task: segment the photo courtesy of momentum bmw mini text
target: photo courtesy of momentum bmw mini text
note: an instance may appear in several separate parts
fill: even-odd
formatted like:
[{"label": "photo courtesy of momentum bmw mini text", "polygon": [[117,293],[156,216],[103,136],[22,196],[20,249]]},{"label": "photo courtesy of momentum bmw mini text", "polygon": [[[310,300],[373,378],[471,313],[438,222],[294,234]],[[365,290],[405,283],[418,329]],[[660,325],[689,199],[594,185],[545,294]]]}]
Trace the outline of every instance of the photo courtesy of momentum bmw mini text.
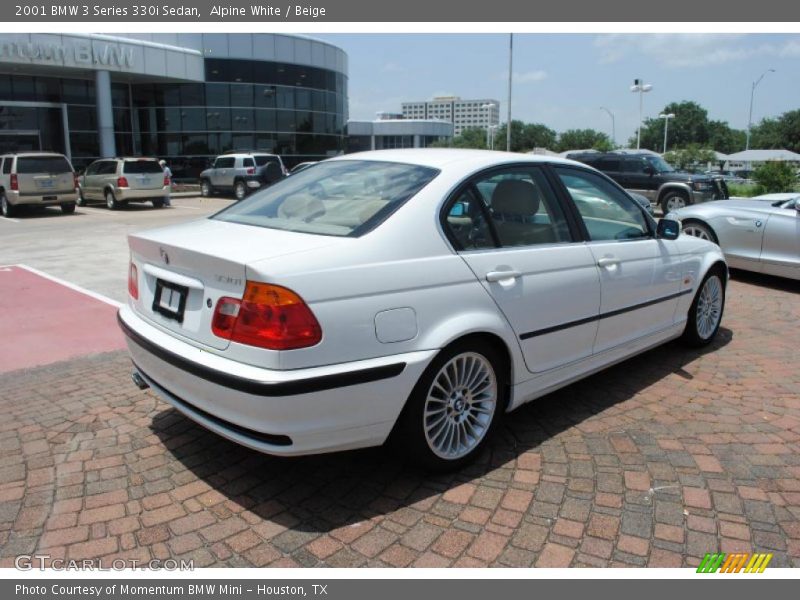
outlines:
[{"label": "photo courtesy of momentum bmw mini text", "polygon": [[231,598],[374,599],[636,595],[656,600],[696,595],[698,578],[733,600],[746,592],[790,596],[800,558],[800,233],[800,10],[774,0],[753,4],[674,0],[666,11],[636,2],[551,4],[341,0],[295,4],[98,1],[0,5],[0,563],[0,597],[46,600]]}]

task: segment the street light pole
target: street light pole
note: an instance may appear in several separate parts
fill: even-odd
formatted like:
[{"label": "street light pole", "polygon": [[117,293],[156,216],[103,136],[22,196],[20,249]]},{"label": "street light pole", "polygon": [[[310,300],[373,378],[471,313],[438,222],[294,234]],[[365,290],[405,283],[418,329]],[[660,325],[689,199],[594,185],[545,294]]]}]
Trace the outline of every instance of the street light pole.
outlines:
[{"label": "street light pole", "polygon": [[486,110],[486,146],[489,150],[490,142],[491,115],[491,109],[497,106],[493,103],[488,103],[481,106],[481,108]]},{"label": "street light pole", "polygon": [[615,117],[613,113],[607,108],[601,106],[600,109],[606,112],[610,116],[612,123],[612,144],[616,147],[615,123]]},{"label": "street light pole", "polygon": [[512,86],[513,52],[513,33],[511,33],[509,37],[509,61],[508,84],[508,96],[507,119],[506,144],[506,151],[511,152],[511,116]]},{"label": "street light pole", "polygon": [[664,135],[663,154],[666,154],[667,148],[667,141],[668,123],[670,119],[675,117],[675,113],[660,113],[659,118],[665,119]]},{"label": "street light pole", "polygon": [[771,72],[774,73],[776,69],[767,69],[758,79],[752,83],[751,89],[751,93],[749,111],[748,124],[746,138],[746,146],[745,150],[749,150],[751,134],[752,122],[753,107],[754,97],[754,93],[757,86],[767,74]]},{"label": "street light pole", "polygon": [[640,149],[641,139],[641,129],[643,117],[643,94],[652,90],[652,84],[646,84],[640,79],[634,79],[634,85],[630,87],[631,92],[639,92],[639,124],[637,130],[637,149]]}]

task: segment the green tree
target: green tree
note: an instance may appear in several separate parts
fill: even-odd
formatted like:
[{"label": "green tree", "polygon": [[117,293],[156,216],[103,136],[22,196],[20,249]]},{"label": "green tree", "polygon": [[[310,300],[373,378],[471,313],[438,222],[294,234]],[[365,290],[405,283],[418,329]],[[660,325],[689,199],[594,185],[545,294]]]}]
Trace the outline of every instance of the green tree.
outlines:
[{"label": "green tree", "polygon": [[466,148],[479,149],[486,149],[486,128],[468,128],[462,131],[460,135],[448,140],[437,141],[430,145],[433,147]]},{"label": "green tree", "polygon": [[592,129],[571,129],[560,134],[558,142],[558,150],[562,152],[569,150],[589,149],[594,148],[599,145],[604,146],[610,145],[610,141],[607,135]]},{"label": "green tree", "polygon": [[708,147],[724,154],[730,154],[740,151],[745,147],[746,139],[746,131],[733,129],[726,122],[713,120],[708,122]]},{"label": "green tree", "polygon": [[786,149],[800,153],[800,109],[787,112],[775,119],[764,119],[752,129],[750,147],[764,149]]},{"label": "green tree", "polygon": [[[660,113],[665,114],[673,113],[676,117],[669,119],[667,143],[668,148],[682,148],[691,144],[708,145],[709,139],[709,124],[707,111],[695,102],[690,101],[668,103]],[[663,118],[646,118],[642,126],[641,139],[641,147],[659,152],[663,150],[665,122]],[[629,142],[633,148],[637,142],[635,134]]]},{"label": "green tree", "polygon": [[[537,148],[545,148],[552,149],[556,147],[556,143],[557,135],[555,131],[539,123],[525,123],[519,120],[511,120],[511,152],[527,152]],[[494,148],[497,150],[506,150],[506,124],[504,123],[499,126],[494,135]]]},{"label": "green tree", "polygon": [[685,148],[669,151],[664,155],[665,160],[673,166],[681,170],[689,168],[694,165],[700,165],[705,166],[707,163],[716,161],[714,151],[708,148],[703,148],[696,144],[691,144]]},{"label": "green tree", "polygon": [[782,161],[769,161],[762,164],[756,168],[753,174],[753,179],[763,188],[765,193],[769,193],[792,192],[797,182],[797,177],[794,169],[789,163]]}]

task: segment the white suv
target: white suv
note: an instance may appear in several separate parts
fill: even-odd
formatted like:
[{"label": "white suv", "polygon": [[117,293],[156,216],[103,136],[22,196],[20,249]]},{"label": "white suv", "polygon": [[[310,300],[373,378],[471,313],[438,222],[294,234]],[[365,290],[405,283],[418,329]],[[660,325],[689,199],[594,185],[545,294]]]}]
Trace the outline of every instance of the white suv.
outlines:
[{"label": "white suv", "polygon": [[0,159],[0,204],[3,216],[12,217],[20,205],[46,206],[51,205],[60,205],[63,212],[69,214],[74,212],[77,198],[76,188],[77,184],[73,167],[67,158],[62,154],[47,152],[26,152],[3,155]]},{"label": "white suv", "polygon": [[206,197],[210,196],[216,193],[233,193],[237,200],[242,200],[251,192],[270,185],[286,176],[287,172],[280,157],[276,155],[258,152],[250,153],[234,153],[222,155],[216,158],[212,167],[201,172],[200,176],[201,194]]}]

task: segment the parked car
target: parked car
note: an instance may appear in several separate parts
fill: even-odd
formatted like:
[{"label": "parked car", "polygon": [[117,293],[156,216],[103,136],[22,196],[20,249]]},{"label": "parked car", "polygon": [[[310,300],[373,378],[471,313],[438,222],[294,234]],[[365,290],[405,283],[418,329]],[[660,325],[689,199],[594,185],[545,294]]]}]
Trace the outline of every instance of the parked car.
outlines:
[{"label": "parked car", "polygon": [[280,157],[274,154],[258,153],[232,153],[217,157],[211,167],[201,172],[200,177],[201,194],[206,197],[219,193],[232,193],[237,200],[242,200],[251,192],[270,185],[286,176],[287,172]]},{"label": "parked car", "polygon": [[735,199],[699,206],[687,207],[672,213],[670,217],[682,220],[684,234],[718,243],[731,267],[800,280],[800,193],[782,193],[778,194],[767,194],[749,199]]},{"label": "parked car", "polygon": [[13,217],[21,205],[42,206],[59,205],[63,213],[70,214],[74,212],[78,195],[76,191],[77,185],[75,172],[70,162],[63,154],[47,152],[24,152],[4,154],[0,158],[0,208],[4,217]]},{"label": "parked car", "polygon": [[[658,224],[610,178],[581,164],[553,157],[470,150],[407,149],[368,152],[334,158],[290,177],[206,219],[130,235],[129,299],[118,315],[134,364],[133,379],[203,426],[242,445],[275,455],[297,455],[378,445],[390,438],[416,460],[434,469],[455,468],[476,457],[503,413],[600,369],[677,337],[693,345],[707,345],[716,335],[723,313],[727,272],[722,252],[713,242],[679,235],[679,223],[664,219]],[[617,207],[614,219],[585,213],[575,198],[592,194]]]},{"label": "parked car", "polygon": [[79,193],[78,204],[82,206],[94,202],[103,202],[111,210],[116,210],[132,202],[151,202],[154,208],[160,208],[169,203],[171,188],[171,181],[156,158],[124,157],[123,158],[101,159],[90,164],[79,178]]},{"label": "parked car", "polygon": [[721,177],[714,177],[677,171],[660,156],[651,152],[615,151],[606,153],[595,152],[573,153],[568,154],[568,158],[585,163],[603,172],[629,191],[641,194],[661,207],[664,214],[685,206],[717,199],[724,199],[729,197],[727,186]]},{"label": "parked car", "polygon": [[293,167],[289,170],[289,174],[292,175],[309,167],[317,163],[317,161],[308,161],[299,163]]}]

